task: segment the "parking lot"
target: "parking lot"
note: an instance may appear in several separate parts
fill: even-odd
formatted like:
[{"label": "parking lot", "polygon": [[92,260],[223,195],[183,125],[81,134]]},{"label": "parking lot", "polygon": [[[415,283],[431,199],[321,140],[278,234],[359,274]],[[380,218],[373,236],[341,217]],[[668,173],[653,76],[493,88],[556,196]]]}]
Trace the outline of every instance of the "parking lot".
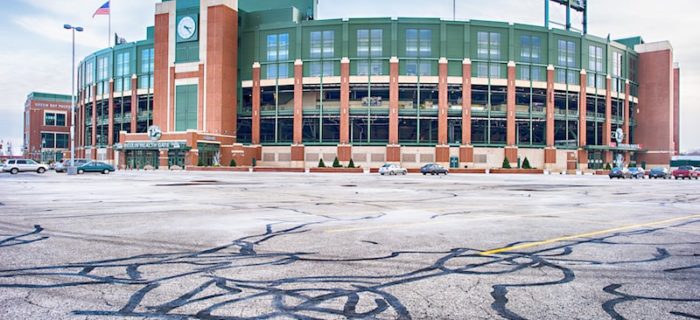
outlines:
[{"label": "parking lot", "polygon": [[376,174],[210,173],[175,172],[124,172],[70,176],[49,172],[45,174],[0,174],[0,314],[3,319],[77,319],[158,318],[246,319],[259,318],[294,319],[378,318],[388,319],[700,319],[700,183],[695,180],[611,180],[606,176],[514,175],[380,176]]}]

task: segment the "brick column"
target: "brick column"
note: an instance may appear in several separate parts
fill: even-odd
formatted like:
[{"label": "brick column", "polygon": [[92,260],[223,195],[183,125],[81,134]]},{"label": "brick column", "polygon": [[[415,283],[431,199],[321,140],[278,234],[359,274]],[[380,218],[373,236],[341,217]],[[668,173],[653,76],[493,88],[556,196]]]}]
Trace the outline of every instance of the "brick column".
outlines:
[{"label": "brick column", "polygon": [[545,167],[550,170],[556,168],[557,158],[557,154],[555,146],[555,137],[554,130],[555,126],[554,115],[554,82],[555,70],[553,65],[548,65],[547,70],[546,108],[546,137],[545,160]]},{"label": "brick column", "polygon": [[113,133],[114,129],[114,79],[110,79],[109,83],[108,118],[108,130],[107,153],[107,160],[109,161],[114,160],[113,149],[113,145],[114,137]]},{"label": "brick column", "polygon": [[159,152],[159,170],[165,170],[169,169],[168,166],[168,160],[169,162],[168,153],[168,149],[160,149]]},{"label": "brick column", "polygon": [[252,79],[253,83],[252,92],[252,126],[251,124],[252,133],[251,144],[256,145],[260,144],[260,115],[261,93],[260,77],[261,75],[261,67],[259,63],[255,62],[252,67]]},{"label": "brick column", "polygon": [[238,83],[238,37],[239,19],[236,2],[222,1],[200,1],[202,6],[207,5],[206,73],[202,64],[200,67],[200,77],[202,84],[206,74],[206,84],[204,90],[199,87],[200,100],[203,96],[202,91],[206,91],[206,104],[204,128],[206,132],[232,137],[234,143],[237,131],[238,101],[238,90],[236,90]]},{"label": "brick column", "polygon": [[[612,83],[610,75],[607,75],[606,80],[606,99],[605,116],[605,120],[603,128],[603,145],[610,145],[611,141],[612,123],[612,119],[611,110],[612,106],[611,87]],[[612,164],[613,159],[613,155],[611,151],[605,151],[604,154],[604,162]]]},{"label": "brick column", "polygon": [[398,128],[399,80],[398,81],[399,73],[399,61],[397,57],[392,57],[390,60],[390,94],[389,117],[389,145],[387,146],[386,161],[393,162],[400,162],[400,150]]},{"label": "brick column", "polygon": [[303,136],[302,134],[303,124],[303,60],[297,59],[294,64],[294,121],[293,144],[291,148],[291,160],[294,166],[303,166],[305,159],[305,152],[303,144]]},{"label": "brick column", "polygon": [[471,106],[472,102],[471,83],[471,59],[464,59],[462,67],[462,111],[462,144],[460,147],[460,162],[468,165],[472,165],[474,161],[473,156],[473,148],[471,138]]},{"label": "brick column", "polygon": [[[630,143],[630,107],[630,87],[629,80],[625,80],[625,94],[623,118],[623,133],[624,131],[623,143],[628,144]],[[629,163],[631,159],[630,152],[625,152],[625,161]]]},{"label": "brick column", "polygon": [[96,150],[96,131],[97,127],[96,120],[97,120],[96,115],[96,109],[97,109],[96,105],[97,99],[96,94],[97,90],[96,89],[96,85],[92,85],[92,98],[93,96],[92,103],[92,110],[91,121],[92,125],[91,140],[92,138],[91,145],[92,148],[91,153],[91,158],[92,160],[96,160],[97,151]]},{"label": "brick column", "polygon": [[448,74],[448,60],[444,57],[439,60],[438,76],[439,80],[438,85],[438,144],[435,150],[435,158],[437,163],[449,164],[450,150],[448,143],[448,121],[447,117],[448,109],[448,86],[447,82]]},{"label": "brick column", "polygon": [[587,75],[585,69],[580,70],[580,81],[579,106],[579,118],[578,135],[579,139],[578,144],[579,147],[578,152],[578,157],[579,169],[588,169],[587,165],[588,163],[588,153],[585,148],[587,144],[587,137],[586,133],[587,125],[587,113],[586,97]]},{"label": "brick column", "polygon": [[83,145],[82,140],[82,129],[85,123],[81,121],[83,104],[83,91],[79,89],[76,99],[77,99],[76,104],[76,114],[75,118],[76,120],[74,133],[75,137],[75,146],[76,152],[75,157],[80,159],[80,153],[82,149]]},{"label": "brick column", "polygon": [[137,78],[136,74],[133,74],[131,80],[131,116],[130,133],[136,133],[137,129],[138,116],[138,87]]},{"label": "brick column", "polygon": [[[157,12],[155,16],[154,35],[154,79],[153,88],[154,92],[153,105],[153,124],[158,126],[165,132],[170,131],[168,115],[168,111],[169,89],[171,89],[171,80],[169,63],[170,25],[170,14],[167,12]],[[132,110],[138,111],[137,105],[132,103]],[[136,132],[136,126],[133,126],[134,132]]]},{"label": "brick column", "polygon": [[86,131],[85,118],[86,107],[85,100],[86,96],[85,91],[91,89],[84,89],[82,94],[81,103],[81,109],[79,121],[80,121],[80,127],[81,149],[80,158],[85,158],[85,149],[86,145],[85,132]]},{"label": "brick column", "polygon": [[350,160],[352,156],[352,148],[350,144],[349,104],[350,92],[349,78],[350,76],[350,59],[344,56],[341,61],[340,76],[341,76],[340,97],[340,142],[337,148],[337,154],[339,161],[345,162]]},{"label": "brick column", "polygon": [[504,154],[511,164],[511,166],[517,165],[518,149],[516,143],[516,134],[515,111],[515,84],[516,66],[514,61],[509,61],[507,68],[507,140]]}]

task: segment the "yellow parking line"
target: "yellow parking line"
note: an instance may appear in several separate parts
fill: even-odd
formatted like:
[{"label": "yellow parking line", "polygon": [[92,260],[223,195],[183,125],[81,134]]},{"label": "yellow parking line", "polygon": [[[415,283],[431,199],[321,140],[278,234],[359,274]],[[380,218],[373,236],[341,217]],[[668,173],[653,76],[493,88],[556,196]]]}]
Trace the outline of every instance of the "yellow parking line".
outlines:
[{"label": "yellow parking line", "polygon": [[490,250],[481,252],[480,255],[491,255],[506,252],[524,249],[541,246],[558,242],[590,237],[600,235],[633,229],[658,225],[674,222],[698,218],[700,218],[700,214],[696,215],[692,215],[658,221],[624,226],[608,229],[586,233],[556,238],[542,241],[526,243],[513,246]]},{"label": "yellow parking line", "polygon": [[381,229],[385,229],[403,227],[408,227],[429,225],[440,224],[445,223],[445,221],[432,221],[428,222],[411,223],[397,224],[388,224],[375,226],[350,228],[334,229],[326,230],[325,233],[336,233],[358,231],[374,230]]}]

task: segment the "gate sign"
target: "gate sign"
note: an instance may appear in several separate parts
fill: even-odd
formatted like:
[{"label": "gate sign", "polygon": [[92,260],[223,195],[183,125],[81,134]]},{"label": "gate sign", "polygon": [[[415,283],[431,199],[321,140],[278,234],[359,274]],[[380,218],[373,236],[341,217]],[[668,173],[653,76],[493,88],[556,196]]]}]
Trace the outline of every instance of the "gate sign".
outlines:
[{"label": "gate sign", "polygon": [[123,144],[116,144],[115,147],[116,149],[131,150],[146,150],[169,149],[187,149],[186,141],[179,142],[181,141],[159,141],[155,142],[145,141],[136,141],[134,142],[127,142]]},{"label": "gate sign", "polygon": [[624,132],[622,128],[618,128],[615,133],[615,138],[618,144],[621,144],[624,140]]}]

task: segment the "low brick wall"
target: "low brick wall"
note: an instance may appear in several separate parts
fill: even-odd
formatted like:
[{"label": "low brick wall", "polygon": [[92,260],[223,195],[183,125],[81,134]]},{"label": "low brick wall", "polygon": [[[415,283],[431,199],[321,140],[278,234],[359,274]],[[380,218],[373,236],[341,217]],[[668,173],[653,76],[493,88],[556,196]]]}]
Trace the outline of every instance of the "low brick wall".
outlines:
[{"label": "low brick wall", "polygon": [[206,172],[248,172],[250,168],[244,167],[207,167],[191,166],[187,166],[185,171]]},{"label": "low brick wall", "polygon": [[453,173],[456,174],[486,174],[486,169],[479,169],[459,168],[452,168],[454,169],[449,169],[451,174]]},{"label": "low brick wall", "polygon": [[305,173],[305,169],[303,168],[294,168],[274,167],[254,167],[252,172],[275,172],[296,173]]},{"label": "low brick wall", "polygon": [[540,169],[506,169],[499,168],[495,169],[491,169],[489,170],[490,174],[544,174],[544,170]]},{"label": "low brick wall", "polygon": [[324,168],[320,168],[316,167],[318,168],[310,168],[309,171],[311,173],[362,173],[365,171],[361,168],[334,168],[330,167]]}]

